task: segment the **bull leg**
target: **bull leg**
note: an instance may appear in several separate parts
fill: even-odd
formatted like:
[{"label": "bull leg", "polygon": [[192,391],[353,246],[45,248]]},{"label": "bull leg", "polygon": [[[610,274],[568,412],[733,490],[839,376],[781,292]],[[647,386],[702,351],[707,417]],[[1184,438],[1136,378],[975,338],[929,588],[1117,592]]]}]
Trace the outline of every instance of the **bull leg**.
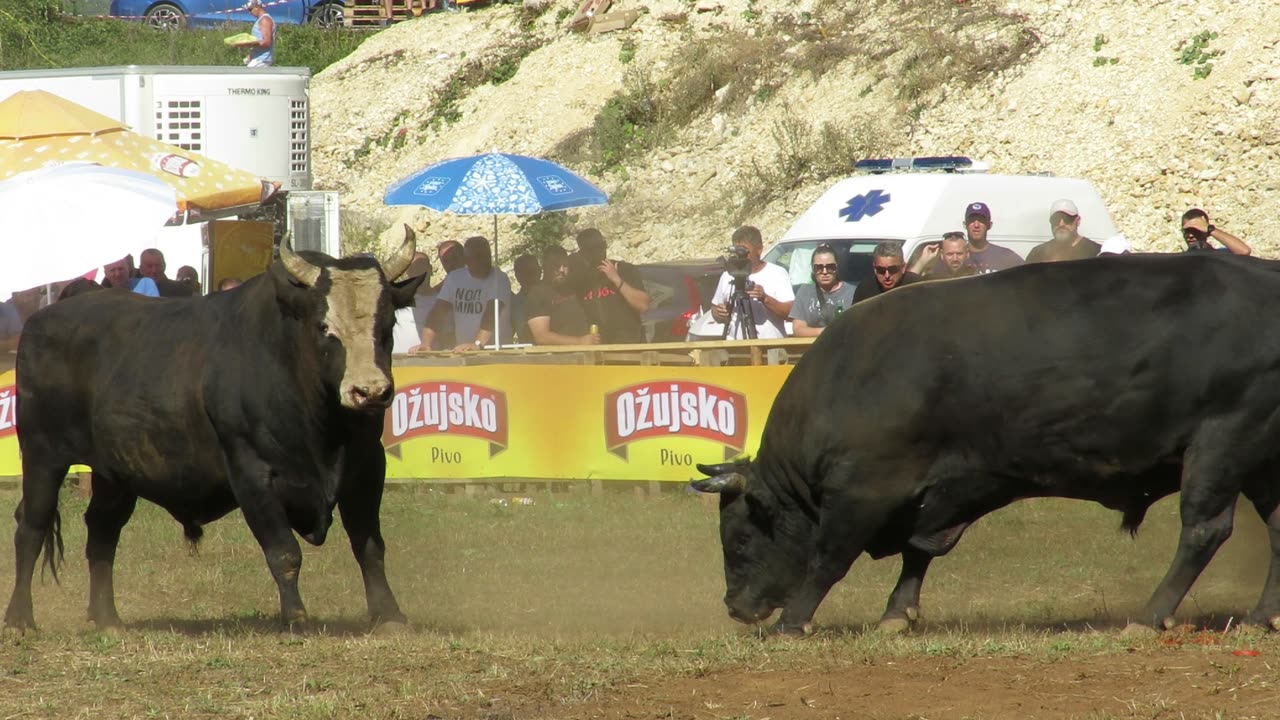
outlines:
[{"label": "bull leg", "polygon": [[1246,622],[1252,624],[1280,631],[1280,488],[1275,488],[1272,476],[1269,472],[1266,477],[1245,488],[1244,494],[1253,503],[1256,510],[1267,526],[1270,545],[1270,554],[1269,571],[1260,597],[1256,607],[1249,615]]},{"label": "bull leg", "polygon": [[352,552],[360,568],[365,588],[369,618],[375,628],[388,623],[403,624],[407,622],[388,583],[385,570],[385,543],[381,535],[379,515],[385,480],[385,458],[380,443],[367,459],[354,457],[347,464],[338,501],[341,520],[350,540]]},{"label": "bull leg", "polygon": [[298,578],[302,563],[302,553],[283,506],[270,491],[271,484],[270,467],[243,450],[230,456],[228,463],[229,477],[246,523],[262,549],[269,569],[277,585],[280,601],[280,620],[283,627],[288,628],[306,623],[307,615],[298,588]]},{"label": "bull leg", "polygon": [[816,550],[808,566],[805,578],[797,590],[788,598],[779,618],[770,631],[776,634],[800,635],[809,632],[814,613],[831,588],[846,575],[852,564],[863,551],[888,512],[875,503],[846,501],[829,503],[821,512],[817,532]]},{"label": "bull leg", "polygon": [[99,628],[113,627],[121,624],[114,600],[113,575],[114,561],[121,531],[130,518],[136,506],[137,496],[123,489],[114,479],[95,472],[93,491],[89,505],[84,515],[87,531],[86,554],[90,576],[88,619]]},{"label": "bull leg", "polygon": [[924,578],[933,556],[921,550],[908,546],[902,552],[902,566],[898,580],[887,604],[886,609],[879,622],[878,628],[881,632],[898,633],[907,631],[919,619],[920,605],[920,594]]},{"label": "bull leg", "polygon": [[23,466],[22,497],[15,511],[16,528],[14,537],[15,551],[15,578],[13,592],[5,614],[5,626],[21,630],[35,628],[31,588],[35,567],[43,547],[46,553],[46,562],[53,571],[56,580],[61,551],[60,520],[57,506],[59,490],[70,466],[66,465],[40,467],[33,452],[28,452],[24,459]]},{"label": "bull leg", "polygon": [[1218,549],[1231,536],[1235,503],[1241,488],[1221,474],[1214,475],[1212,468],[1205,468],[1206,463],[1192,462],[1184,470],[1184,481],[1180,504],[1182,528],[1177,551],[1169,569],[1143,610],[1142,621],[1158,628],[1170,629],[1175,624],[1173,614],[1186,594]]}]

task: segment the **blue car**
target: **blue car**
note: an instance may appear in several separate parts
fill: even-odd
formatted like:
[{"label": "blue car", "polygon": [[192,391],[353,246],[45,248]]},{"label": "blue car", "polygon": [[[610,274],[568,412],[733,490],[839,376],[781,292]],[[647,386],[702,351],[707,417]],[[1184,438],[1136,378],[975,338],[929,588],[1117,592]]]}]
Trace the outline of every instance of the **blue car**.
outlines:
[{"label": "blue car", "polygon": [[[245,7],[246,0],[111,0],[110,11],[111,16],[142,20],[152,27],[164,29],[177,29],[189,26],[214,26],[230,22],[254,23],[254,18]],[[268,13],[275,22],[283,24],[311,23],[321,27],[339,27],[343,25],[344,0],[264,0]]]}]

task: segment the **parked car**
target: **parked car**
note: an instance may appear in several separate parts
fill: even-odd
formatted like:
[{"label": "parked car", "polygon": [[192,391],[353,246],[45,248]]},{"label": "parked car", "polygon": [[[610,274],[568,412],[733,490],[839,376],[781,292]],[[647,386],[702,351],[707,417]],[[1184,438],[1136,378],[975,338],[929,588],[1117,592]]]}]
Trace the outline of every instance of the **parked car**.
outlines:
[{"label": "parked car", "polygon": [[[111,0],[110,15],[122,18],[140,20],[153,27],[164,29],[177,29],[185,27],[209,27],[231,22],[251,23],[255,20],[245,6],[247,0]],[[326,28],[343,26],[344,0],[265,0],[268,12],[275,22],[285,24],[309,23]]]},{"label": "parked car", "polygon": [[647,342],[680,342],[686,339],[690,321],[702,311],[708,309],[723,267],[717,259],[691,259],[637,265],[651,299],[650,308],[642,317]]}]

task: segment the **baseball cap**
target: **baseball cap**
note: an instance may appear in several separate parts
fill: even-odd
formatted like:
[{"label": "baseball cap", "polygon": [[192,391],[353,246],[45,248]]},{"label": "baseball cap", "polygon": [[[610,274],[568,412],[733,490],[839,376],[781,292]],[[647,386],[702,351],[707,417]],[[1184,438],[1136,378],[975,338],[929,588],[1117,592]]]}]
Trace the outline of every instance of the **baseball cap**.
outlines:
[{"label": "baseball cap", "polygon": [[1077,207],[1074,202],[1069,199],[1060,199],[1053,202],[1049,210],[1050,215],[1060,212],[1073,216],[1079,216],[1079,212]]},{"label": "baseball cap", "polygon": [[1131,244],[1123,234],[1118,234],[1105,240],[1101,247],[1100,254],[1124,254],[1132,252]]},{"label": "baseball cap", "polygon": [[981,216],[990,222],[991,218],[991,213],[989,208],[985,203],[979,202],[969,203],[966,209],[964,220],[967,222],[969,218],[976,215]]},{"label": "baseball cap", "polygon": [[250,9],[256,7],[263,7],[263,0],[248,0],[244,6],[245,9]]}]

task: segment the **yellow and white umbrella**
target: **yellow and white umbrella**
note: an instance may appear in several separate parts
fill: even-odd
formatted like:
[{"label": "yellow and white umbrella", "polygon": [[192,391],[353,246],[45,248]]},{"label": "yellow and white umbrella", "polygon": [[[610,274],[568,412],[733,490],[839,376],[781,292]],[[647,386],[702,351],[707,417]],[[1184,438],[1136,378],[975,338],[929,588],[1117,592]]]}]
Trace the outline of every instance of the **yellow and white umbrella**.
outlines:
[{"label": "yellow and white umbrella", "polygon": [[152,243],[172,215],[177,202],[174,188],[152,175],[86,163],[68,163],[21,173],[0,182],[0,301],[8,298],[11,293],[74,278]]},{"label": "yellow and white umbrella", "polygon": [[120,122],[46,91],[19,91],[0,103],[0,181],[36,169],[68,163],[89,163],[150,174],[174,188],[177,198],[174,222],[192,222],[243,213],[271,198],[279,188],[276,184],[259,178],[248,172],[136,133]]}]

